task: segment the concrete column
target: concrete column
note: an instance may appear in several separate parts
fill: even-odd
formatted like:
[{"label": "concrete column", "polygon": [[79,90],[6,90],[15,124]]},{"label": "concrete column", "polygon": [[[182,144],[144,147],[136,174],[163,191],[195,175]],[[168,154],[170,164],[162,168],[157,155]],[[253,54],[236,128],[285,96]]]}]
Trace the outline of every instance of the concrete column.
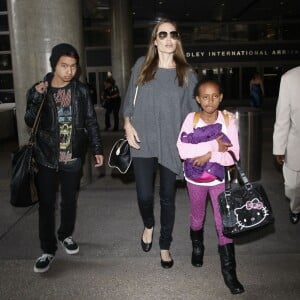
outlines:
[{"label": "concrete column", "polygon": [[111,0],[111,19],[112,23],[111,44],[112,66],[112,73],[120,90],[121,97],[123,98],[125,94],[127,87],[130,75],[130,71],[133,64],[133,49],[132,32],[133,28],[132,17],[131,0]]},{"label": "concrete column", "polygon": [[83,46],[82,13],[81,0],[70,0],[66,1],[56,0],[24,0],[20,1],[14,0],[7,0],[10,35],[11,50],[13,69],[17,124],[19,140],[19,144],[22,145],[28,141],[28,129],[24,122],[24,116],[26,108],[26,91],[36,82],[43,79],[44,75],[51,70],[49,59],[52,47],[57,44],[63,42],[70,43],[78,50],[81,60],[80,64],[84,67]]}]

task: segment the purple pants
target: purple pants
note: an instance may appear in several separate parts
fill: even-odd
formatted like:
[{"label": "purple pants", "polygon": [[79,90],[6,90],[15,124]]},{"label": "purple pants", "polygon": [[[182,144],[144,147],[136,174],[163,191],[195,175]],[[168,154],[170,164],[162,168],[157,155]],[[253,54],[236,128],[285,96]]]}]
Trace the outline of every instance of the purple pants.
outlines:
[{"label": "purple pants", "polygon": [[222,230],[222,222],[218,204],[218,195],[224,191],[224,183],[212,186],[205,186],[197,185],[187,182],[187,187],[189,195],[190,203],[190,223],[191,229],[195,231],[203,229],[206,212],[206,205],[207,193],[209,193],[213,209],[215,224],[218,236],[219,244],[220,246],[233,242],[233,240],[229,238],[224,236]]}]

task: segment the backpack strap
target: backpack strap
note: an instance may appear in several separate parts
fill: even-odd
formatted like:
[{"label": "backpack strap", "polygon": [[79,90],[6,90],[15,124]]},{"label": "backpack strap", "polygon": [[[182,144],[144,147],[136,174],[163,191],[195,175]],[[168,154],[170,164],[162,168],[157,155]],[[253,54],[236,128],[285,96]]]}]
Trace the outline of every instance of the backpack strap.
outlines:
[{"label": "backpack strap", "polygon": [[195,129],[199,120],[201,116],[201,113],[200,112],[196,112],[194,113],[193,124],[193,128]]},{"label": "backpack strap", "polygon": [[226,127],[230,126],[229,125],[229,118],[231,113],[227,112],[229,111],[223,110],[222,113],[225,123]]},{"label": "backpack strap", "polygon": [[[229,120],[230,116],[233,116],[234,118],[234,115],[226,110],[224,110],[220,113],[222,113],[225,123],[226,127],[230,126],[229,125]],[[194,113],[193,124],[193,128],[195,129],[199,120],[201,117],[201,112],[196,112]]]}]

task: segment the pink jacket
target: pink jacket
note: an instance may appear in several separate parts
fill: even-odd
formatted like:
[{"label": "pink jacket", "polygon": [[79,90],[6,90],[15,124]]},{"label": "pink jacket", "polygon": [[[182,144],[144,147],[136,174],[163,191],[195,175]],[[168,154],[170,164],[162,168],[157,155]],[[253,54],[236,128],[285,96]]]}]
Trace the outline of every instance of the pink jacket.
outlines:
[{"label": "pink jacket", "polygon": [[[193,132],[193,126],[194,112],[188,114],[185,119],[182,125],[181,130],[179,134],[177,142],[177,146],[179,153],[180,157],[184,160],[188,158],[192,158],[204,155],[211,150],[211,157],[210,162],[215,162],[220,164],[224,166],[229,166],[234,164],[232,157],[226,152],[218,152],[218,143],[215,141],[217,140],[205,142],[197,144],[183,143],[180,138],[183,131],[184,132],[189,133]],[[237,120],[233,114],[229,114],[229,123],[227,128],[223,115],[219,110],[217,121],[214,123],[218,123],[222,124],[222,130],[228,137],[230,139],[233,146],[228,149],[233,151],[238,161],[239,159],[239,146],[238,133]],[[197,125],[201,127],[208,125],[204,121],[200,119]]]}]

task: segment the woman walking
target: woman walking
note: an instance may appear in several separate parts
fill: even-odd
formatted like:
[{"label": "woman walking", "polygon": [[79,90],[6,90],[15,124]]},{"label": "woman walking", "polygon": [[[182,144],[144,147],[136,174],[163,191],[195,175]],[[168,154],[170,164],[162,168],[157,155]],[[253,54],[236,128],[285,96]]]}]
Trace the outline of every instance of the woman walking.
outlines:
[{"label": "woman walking", "polygon": [[193,97],[193,90],[197,81],[196,75],[186,61],[176,24],[168,20],[163,20],[154,26],[151,36],[146,57],[140,57],[134,65],[124,104],[124,127],[128,141],[131,147],[136,184],[138,203],[144,226],[141,237],[141,248],[146,252],[151,250],[155,223],[154,212],[154,175],[158,166],[160,177],[160,186],[159,191],[161,211],[160,216],[161,225],[159,243],[160,248],[161,264],[162,268],[170,268],[174,265],[170,250],[175,214],[175,188],[176,178],[182,176],[182,164],[176,147],[176,143],[182,122],[189,112],[197,110],[197,105]]}]

